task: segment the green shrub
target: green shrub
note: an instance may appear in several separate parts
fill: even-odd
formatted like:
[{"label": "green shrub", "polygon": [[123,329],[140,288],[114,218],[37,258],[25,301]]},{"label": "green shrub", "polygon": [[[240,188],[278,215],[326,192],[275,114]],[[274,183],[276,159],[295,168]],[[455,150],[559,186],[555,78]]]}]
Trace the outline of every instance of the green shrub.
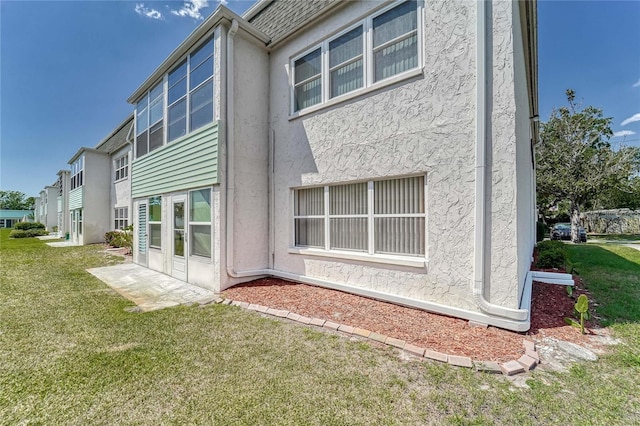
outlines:
[{"label": "green shrub", "polygon": [[113,240],[117,238],[121,232],[119,231],[110,231],[105,233],[105,243],[113,246],[113,243],[112,245]]},{"label": "green shrub", "polygon": [[27,237],[31,237],[44,236],[50,234],[44,229],[39,228],[35,228],[33,229],[29,229],[25,231],[27,235]]},{"label": "green shrub", "polygon": [[537,243],[537,248],[539,253],[550,250],[559,250],[565,252],[566,250],[566,246],[562,241],[554,240],[549,240],[545,241],[542,241]]},{"label": "green shrub", "polygon": [[18,229],[14,229],[10,232],[9,237],[10,238],[24,238],[28,237],[27,232],[23,230]]},{"label": "green shrub", "polygon": [[547,240],[537,243],[537,253],[538,253],[536,265],[539,268],[545,269],[550,268],[564,268],[567,260],[566,247],[564,243],[560,241]]},{"label": "green shrub", "polygon": [[110,246],[119,248],[121,247],[131,249],[132,245],[132,235],[131,231],[133,226],[129,226],[120,231],[110,231],[105,234],[105,242]]},{"label": "green shrub", "polygon": [[538,254],[537,266],[544,269],[551,268],[564,268],[566,260],[566,255],[563,251],[557,250],[549,250]]},{"label": "green shrub", "polygon": [[14,229],[20,230],[39,229],[46,229],[45,225],[39,222],[19,222],[14,225]]},{"label": "green shrub", "polygon": [[537,230],[536,237],[536,241],[539,242],[544,240],[544,239],[547,235],[549,231],[549,229],[545,223],[543,222],[538,221],[537,223],[537,227],[536,232]]}]

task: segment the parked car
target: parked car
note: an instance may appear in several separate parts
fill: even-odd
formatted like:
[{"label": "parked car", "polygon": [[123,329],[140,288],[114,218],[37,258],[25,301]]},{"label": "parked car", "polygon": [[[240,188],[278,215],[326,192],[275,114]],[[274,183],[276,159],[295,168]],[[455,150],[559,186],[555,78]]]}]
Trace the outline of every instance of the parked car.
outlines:
[{"label": "parked car", "polygon": [[[571,223],[557,223],[551,228],[550,235],[551,240],[571,240]],[[579,227],[579,234],[581,242],[587,242],[587,237],[586,232],[583,227]]]}]

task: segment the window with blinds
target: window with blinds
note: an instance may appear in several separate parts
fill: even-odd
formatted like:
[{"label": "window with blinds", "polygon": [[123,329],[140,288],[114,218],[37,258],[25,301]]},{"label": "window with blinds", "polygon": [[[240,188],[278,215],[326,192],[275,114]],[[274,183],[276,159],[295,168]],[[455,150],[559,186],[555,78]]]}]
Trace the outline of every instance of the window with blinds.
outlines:
[{"label": "window with blinds", "polygon": [[426,217],[425,198],[425,176],[410,177],[294,190],[294,215],[295,247],[312,247],[327,250],[341,250],[356,251],[371,254],[384,254],[418,256],[425,256]]},{"label": "window with blinds", "polygon": [[304,109],[371,86],[387,79],[420,68],[419,44],[421,28],[420,22],[421,2],[413,0],[395,1],[395,3],[365,18],[334,36],[319,43],[297,57],[292,58],[292,112],[295,113]]}]

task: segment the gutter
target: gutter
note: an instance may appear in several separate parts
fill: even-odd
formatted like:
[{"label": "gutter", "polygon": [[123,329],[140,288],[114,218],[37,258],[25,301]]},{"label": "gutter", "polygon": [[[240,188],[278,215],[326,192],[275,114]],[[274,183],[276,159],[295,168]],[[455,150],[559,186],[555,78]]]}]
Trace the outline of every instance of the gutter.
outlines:
[{"label": "gutter", "polygon": [[472,286],[474,299],[478,307],[485,313],[519,323],[526,322],[527,330],[529,322],[529,310],[508,308],[489,302],[485,297],[485,266],[487,255],[485,247],[486,231],[486,208],[487,162],[486,158],[487,148],[486,132],[487,116],[486,106],[487,100],[486,88],[487,84],[486,71],[486,63],[487,41],[486,28],[487,14],[485,0],[478,0],[477,5],[476,51],[476,86],[477,94],[476,121],[476,158],[475,191],[474,259],[474,269]]}]

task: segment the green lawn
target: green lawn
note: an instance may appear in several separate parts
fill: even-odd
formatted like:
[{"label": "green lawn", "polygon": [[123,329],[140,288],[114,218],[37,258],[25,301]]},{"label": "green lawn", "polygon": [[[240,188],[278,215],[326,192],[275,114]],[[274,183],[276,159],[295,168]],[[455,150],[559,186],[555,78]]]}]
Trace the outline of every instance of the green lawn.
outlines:
[{"label": "green lawn", "polygon": [[589,239],[605,240],[610,241],[618,241],[622,243],[627,242],[636,242],[640,241],[640,234],[588,234]]},{"label": "green lawn", "polygon": [[[94,247],[51,248],[36,239],[7,240],[8,231],[0,230],[0,424],[221,424],[360,425],[383,424],[452,424],[456,425],[515,424],[565,425],[582,424],[628,425],[640,423],[640,327],[639,300],[640,252],[622,247],[570,246],[570,255],[576,268],[589,283],[589,289],[602,303],[598,311],[627,342],[597,362],[577,365],[567,374],[534,372],[527,382],[530,388],[516,388],[504,377],[489,376],[432,362],[402,360],[395,350],[322,332],[301,325],[267,318],[231,306],[182,307],[142,314],[124,311],[130,304],[84,270],[119,261]],[[629,306],[619,311],[615,306],[633,298]]]}]

